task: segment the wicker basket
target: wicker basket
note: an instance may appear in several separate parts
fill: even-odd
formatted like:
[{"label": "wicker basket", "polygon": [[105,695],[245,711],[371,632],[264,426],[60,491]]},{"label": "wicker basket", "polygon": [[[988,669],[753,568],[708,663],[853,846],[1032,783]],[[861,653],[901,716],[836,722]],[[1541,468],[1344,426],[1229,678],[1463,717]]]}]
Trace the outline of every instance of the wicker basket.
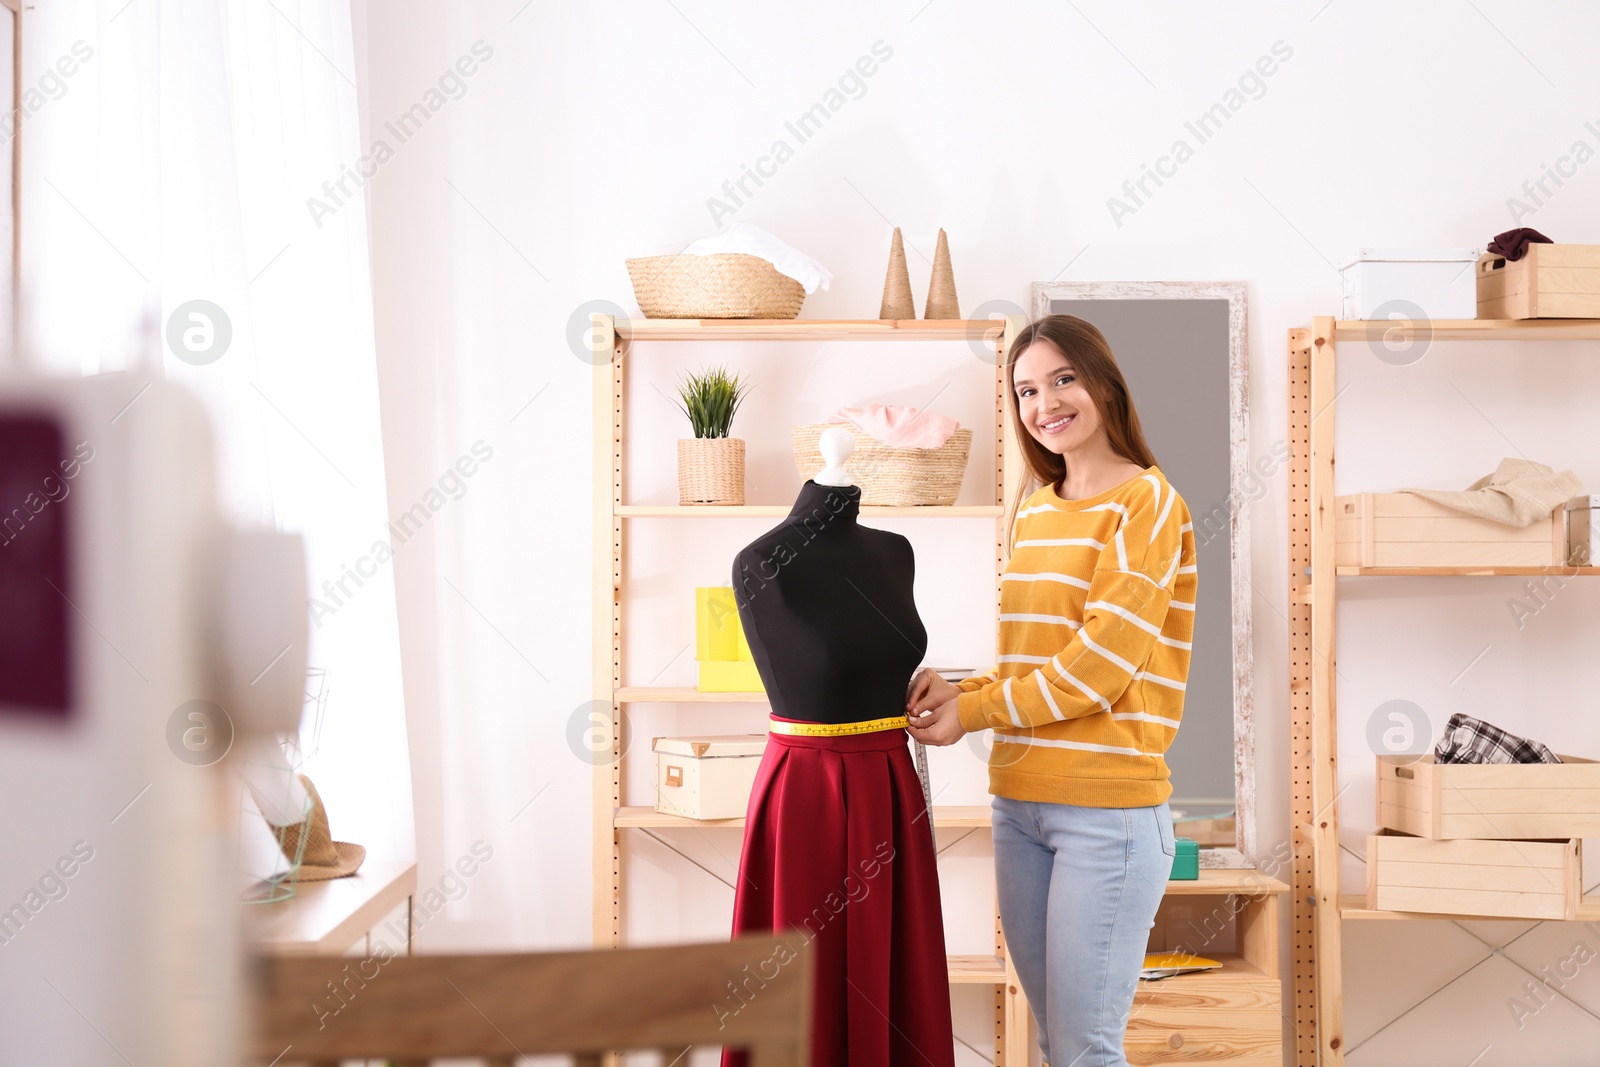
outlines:
[{"label": "wicker basket", "polygon": [[745,443],[741,438],[690,438],[678,440],[678,469],[680,505],[742,505],[744,501],[744,469]]},{"label": "wicker basket", "polygon": [[800,282],[778,272],[770,262],[754,255],[725,253],[706,255],[687,254],[627,259],[626,263],[639,307],[647,318],[702,319],[794,319],[798,314],[806,293]]},{"label": "wicker basket", "polygon": [[972,437],[971,429],[959,428],[938,448],[892,448],[845,422],[792,426],[791,433],[796,464],[803,479],[811,479],[825,466],[818,443],[823,432],[839,426],[849,431],[856,442],[845,467],[862,492],[860,504],[897,506],[954,505],[962,483]]}]

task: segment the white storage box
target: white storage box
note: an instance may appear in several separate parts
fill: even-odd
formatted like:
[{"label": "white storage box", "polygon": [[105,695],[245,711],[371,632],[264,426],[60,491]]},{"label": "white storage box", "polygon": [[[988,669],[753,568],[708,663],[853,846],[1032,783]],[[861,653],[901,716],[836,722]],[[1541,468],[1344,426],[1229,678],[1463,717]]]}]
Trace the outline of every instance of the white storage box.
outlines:
[{"label": "white storage box", "polygon": [[685,737],[658,737],[653,740],[656,763],[656,810],[661,813],[701,820],[743,818],[759,764],[766,745],[767,735],[763,733]]},{"label": "white storage box", "polygon": [[1595,554],[1600,553],[1600,531],[1595,524],[1600,523],[1600,496],[1580,496],[1568,501],[1565,506],[1567,552],[1565,558],[1566,564],[1581,566],[1600,566],[1600,561]]},{"label": "white storage box", "polygon": [[1474,319],[1477,313],[1477,288],[1476,265],[1480,251],[1472,248],[1423,249],[1409,248],[1391,249],[1362,248],[1351,261],[1340,266],[1344,289],[1342,318],[1365,320],[1378,318],[1381,306],[1394,299],[1417,305],[1429,320]]}]

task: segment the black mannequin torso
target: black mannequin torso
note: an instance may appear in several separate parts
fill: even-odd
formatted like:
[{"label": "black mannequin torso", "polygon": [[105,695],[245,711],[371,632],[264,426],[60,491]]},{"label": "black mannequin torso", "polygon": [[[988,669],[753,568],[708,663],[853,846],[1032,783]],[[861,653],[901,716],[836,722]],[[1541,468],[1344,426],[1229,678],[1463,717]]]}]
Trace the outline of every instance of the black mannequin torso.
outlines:
[{"label": "black mannequin torso", "polygon": [[913,598],[914,556],[910,542],[901,535],[858,525],[860,487],[819,485],[811,480],[805,482],[787,519],[736,554],[732,576],[741,622],[774,713],[785,718],[828,723],[854,722],[904,714],[906,688],[926,650],[927,636]]}]

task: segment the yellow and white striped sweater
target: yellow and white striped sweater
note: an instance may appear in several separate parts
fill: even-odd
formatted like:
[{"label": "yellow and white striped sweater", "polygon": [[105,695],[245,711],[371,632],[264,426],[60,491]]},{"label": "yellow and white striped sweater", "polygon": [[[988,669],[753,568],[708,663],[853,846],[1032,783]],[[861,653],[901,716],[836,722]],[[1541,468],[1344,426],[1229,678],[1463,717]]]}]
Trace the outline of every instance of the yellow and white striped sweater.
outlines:
[{"label": "yellow and white striped sweater", "polygon": [[1098,807],[1131,807],[1161,804],[1172,792],[1164,756],[1179,728],[1190,661],[1197,579],[1195,542],[1189,509],[1154,464],[1124,484],[1090,497],[1064,501],[1049,484],[1032,494],[1018,510],[1013,551],[1002,577],[996,669],[958,682],[957,714],[966,730],[994,729],[990,762],[990,793],[1015,799]]}]

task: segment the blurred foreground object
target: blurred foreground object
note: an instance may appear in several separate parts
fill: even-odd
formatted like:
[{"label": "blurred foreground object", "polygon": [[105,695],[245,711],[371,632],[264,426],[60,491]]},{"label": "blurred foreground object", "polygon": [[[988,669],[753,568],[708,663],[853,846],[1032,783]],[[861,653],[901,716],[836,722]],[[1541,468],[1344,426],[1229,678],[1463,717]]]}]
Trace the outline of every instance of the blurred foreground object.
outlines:
[{"label": "blurred foreground object", "polygon": [[366,958],[263,958],[254,963],[258,1027],[247,1062],[255,1064],[329,1063],[358,1058],[420,1063],[434,1059],[479,1057],[498,1067],[523,1056],[573,1052],[579,1065],[599,1064],[601,1052],[660,1049],[663,1063],[681,1062],[685,1046],[721,1045],[750,1049],[749,1067],[809,1067],[814,972],[807,933],[740,937],[730,942],[567,952],[398,957],[385,953]]},{"label": "blurred foreground object", "polygon": [[180,387],[134,374],[88,378],[0,377],[0,765],[0,796],[8,813],[0,847],[0,993],[7,1023],[0,1031],[0,1067],[46,1063],[204,1065],[237,1062],[241,1013],[234,840],[238,790],[222,773],[236,742],[297,729],[306,673],[307,617],[304,549],[298,535],[229,528],[218,510],[211,431],[199,403]]}]

